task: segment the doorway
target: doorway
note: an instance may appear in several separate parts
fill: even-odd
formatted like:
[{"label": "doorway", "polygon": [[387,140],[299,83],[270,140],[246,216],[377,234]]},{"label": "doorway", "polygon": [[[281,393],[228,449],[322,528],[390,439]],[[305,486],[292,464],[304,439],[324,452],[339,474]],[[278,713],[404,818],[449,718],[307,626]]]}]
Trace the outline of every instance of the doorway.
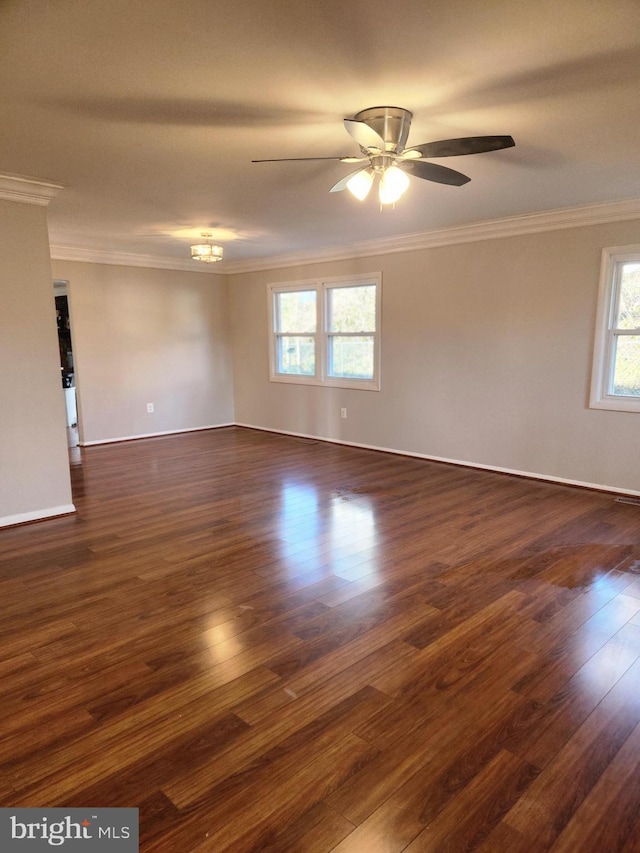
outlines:
[{"label": "doorway", "polygon": [[55,280],[54,285],[54,294],[56,313],[62,387],[65,399],[67,434],[68,447],[73,448],[78,446],[78,422],[75,371],[68,299],[67,281]]}]

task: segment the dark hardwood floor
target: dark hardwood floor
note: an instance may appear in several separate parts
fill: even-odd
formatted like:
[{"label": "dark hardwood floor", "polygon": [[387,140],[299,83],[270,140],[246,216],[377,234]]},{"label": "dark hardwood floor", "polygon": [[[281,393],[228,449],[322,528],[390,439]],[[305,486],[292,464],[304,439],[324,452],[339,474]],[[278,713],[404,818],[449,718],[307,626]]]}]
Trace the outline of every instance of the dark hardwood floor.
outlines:
[{"label": "dark hardwood floor", "polygon": [[613,495],[236,428],[72,450],[75,516],[0,531],[0,690],[0,806],[138,806],[143,853],[274,851],[384,853],[403,851],[607,853],[640,850],[640,507],[616,502]]}]

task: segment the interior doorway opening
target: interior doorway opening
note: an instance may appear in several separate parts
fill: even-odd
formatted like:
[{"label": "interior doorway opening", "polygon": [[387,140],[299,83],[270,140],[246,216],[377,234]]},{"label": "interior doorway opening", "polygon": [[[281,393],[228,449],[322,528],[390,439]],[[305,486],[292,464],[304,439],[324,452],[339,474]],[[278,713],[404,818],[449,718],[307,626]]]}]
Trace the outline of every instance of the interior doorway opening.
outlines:
[{"label": "interior doorway opening", "polygon": [[76,380],[67,287],[68,282],[60,280],[54,280],[54,292],[60,360],[61,380],[65,400],[67,435],[68,447],[77,447],[79,439],[78,434],[78,422],[76,388]]}]

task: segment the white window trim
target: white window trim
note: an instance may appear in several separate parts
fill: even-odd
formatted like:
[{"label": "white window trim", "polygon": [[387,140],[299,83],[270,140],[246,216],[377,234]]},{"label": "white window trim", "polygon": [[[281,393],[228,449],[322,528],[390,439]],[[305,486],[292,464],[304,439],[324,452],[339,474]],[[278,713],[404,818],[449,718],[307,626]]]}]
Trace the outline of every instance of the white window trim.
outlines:
[{"label": "white window trim", "polygon": [[590,408],[632,412],[640,412],[640,398],[631,396],[615,395],[609,392],[613,367],[614,321],[617,314],[617,302],[619,298],[617,276],[618,264],[630,261],[640,262],[640,244],[621,247],[610,247],[603,249],[602,256],[598,302],[590,400]]},{"label": "white window trim", "polygon": [[[376,391],[380,391],[381,335],[381,300],[382,278],[380,272],[342,277],[323,278],[283,283],[271,283],[267,285],[269,327],[269,351],[270,381],[289,384],[311,385]],[[328,376],[328,345],[329,331],[327,325],[327,295],[329,290],[338,287],[362,286],[364,284],[376,284],[376,327],[374,335],[374,364],[373,379],[364,380]],[[315,335],[316,343],[316,376],[277,373],[277,334],[274,307],[274,294],[281,292],[305,290],[315,289],[317,294],[318,322]]]}]

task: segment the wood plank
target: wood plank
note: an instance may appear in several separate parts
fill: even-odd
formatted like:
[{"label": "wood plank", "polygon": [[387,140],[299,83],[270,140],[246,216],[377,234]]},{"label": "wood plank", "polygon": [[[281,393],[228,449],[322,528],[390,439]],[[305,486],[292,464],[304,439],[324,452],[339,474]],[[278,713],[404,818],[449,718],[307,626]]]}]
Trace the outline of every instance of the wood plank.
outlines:
[{"label": "wood plank", "polygon": [[[259,802],[272,799],[274,790],[279,784],[288,788],[291,778],[306,768],[313,769],[340,740],[351,736],[351,730],[389,700],[370,688],[366,688],[333,706],[270,748],[264,749],[249,761],[237,761],[242,751],[233,748],[218,756],[216,761],[217,775],[210,775],[209,785],[192,785],[191,790],[180,793],[180,788],[164,786],[174,803],[179,793],[184,800],[182,808],[186,815],[170,836],[176,845],[192,846],[197,843],[201,835],[202,823],[200,816],[204,808],[212,825],[223,825],[244,812],[248,801]],[[368,744],[363,753],[369,761],[378,752]],[[314,804],[312,800],[305,809],[296,808],[292,821]],[[253,740],[248,735],[244,740],[245,744]],[[196,774],[192,774],[191,779],[197,782]],[[187,773],[181,776],[187,783]],[[267,832],[264,840],[270,839]],[[357,739],[364,747],[364,742]]]},{"label": "wood plank", "polygon": [[[354,735],[348,735],[343,739],[333,744],[311,764],[278,785],[267,784],[262,796],[251,800],[240,813],[222,826],[209,832],[205,840],[194,848],[194,853],[211,853],[215,851],[233,851],[237,853],[245,853],[261,849],[264,840],[270,841],[274,833],[273,827],[289,823],[307,810],[310,804],[321,801],[347,778],[376,754],[376,750]],[[175,850],[175,846],[164,849]]]},{"label": "wood plank", "polygon": [[473,780],[406,848],[407,853],[418,851],[430,851],[442,853],[473,849],[482,843],[514,803],[516,803],[531,784],[537,774],[535,768],[506,751],[502,751]]},{"label": "wood plank", "polygon": [[616,684],[575,733],[506,816],[505,821],[525,838],[528,848],[548,849],[606,770],[640,721],[640,659]]},{"label": "wood plank", "polygon": [[457,714],[448,720],[439,721],[439,725],[426,725],[391,750],[384,751],[366,767],[328,798],[328,802],[358,826],[345,843],[345,849],[373,850],[384,838],[384,848],[388,853],[401,851],[435,818],[445,805],[489,763],[500,750],[500,731],[509,715],[523,700],[512,694],[504,694],[499,702],[485,708],[482,714],[470,708],[466,714]]},{"label": "wood plank", "polygon": [[548,764],[579,727],[616,686],[618,682],[635,663],[640,655],[640,637],[635,626],[629,626],[634,635],[629,637],[624,628],[617,634],[573,676],[567,684],[544,705],[535,727],[530,728],[528,736],[522,737],[517,745],[513,744],[512,748],[536,766],[541,768]]},{"label": "wood plank", "polygon": [[282,828],[276,827],[272,833],[264,836],[260,843],[261,853],[309,853],[324,853],[332,849],[354,829],[353,825],[335,810],[319,801],[299,817]]},{"label": "wood plank", "polygon": [[[390,699],[369,687],[361,687],[348,671],[338,675],[318,689],[280,709],[278,714],[270,717],[259,726],[253,728],[247,738],[241,738],[224,755],[206,763],[195,771],[176,776],[164,789],[174,803],[183,810],[202,799],[215,784],[251,765],[265,752],[265,744],[270,749],[274,749],[289,738],[296,737],[299,731],[315,725],[322,725],[323,717],[336,713],[343,707],[349,708],[352,702],[359,703],[362,690],[370,691],[373,697],[367,704],[354,730],[387,704]],[[370,703],[373,708],[369,714]]]},{"label": "wood plank", "polygon": [[640,602],[624,594],[617,595],[574,632],[564,639],[547,646],[544,663],[520,682],[514,686],[515,690],[543,701],[547,700],[555,693],[618,633],[640,610]]},{"label": "wood plank", "polygon": [[20,802],[36,801],[45,789],[54,797],[66,799],[102,778],[118,771],[124,771],[140,760],[140,756],[148,754],[153,743],[155,749],[166,748],[182,733],[196,729],[203,723],[275,678],[268,670],[256,669],[219,687],[209,675],[172,689],[137,706],[126,716],[112,720],[95,731],[77,738],[73,743],[38,756],[38,760],[12,768],[9,778],[21,791]]},{"label": "wood plank", "polygon": [[[640,724],[634,730],[560,833],[553,847],[554,853],[572,853],[577,850],[608,850],[639,849],[640,831],[638,816],[638,804],[640,800],[640,775],[638,771],[638,756],[640,752]],[[626,847],[627,843],[636,847]]]}]

